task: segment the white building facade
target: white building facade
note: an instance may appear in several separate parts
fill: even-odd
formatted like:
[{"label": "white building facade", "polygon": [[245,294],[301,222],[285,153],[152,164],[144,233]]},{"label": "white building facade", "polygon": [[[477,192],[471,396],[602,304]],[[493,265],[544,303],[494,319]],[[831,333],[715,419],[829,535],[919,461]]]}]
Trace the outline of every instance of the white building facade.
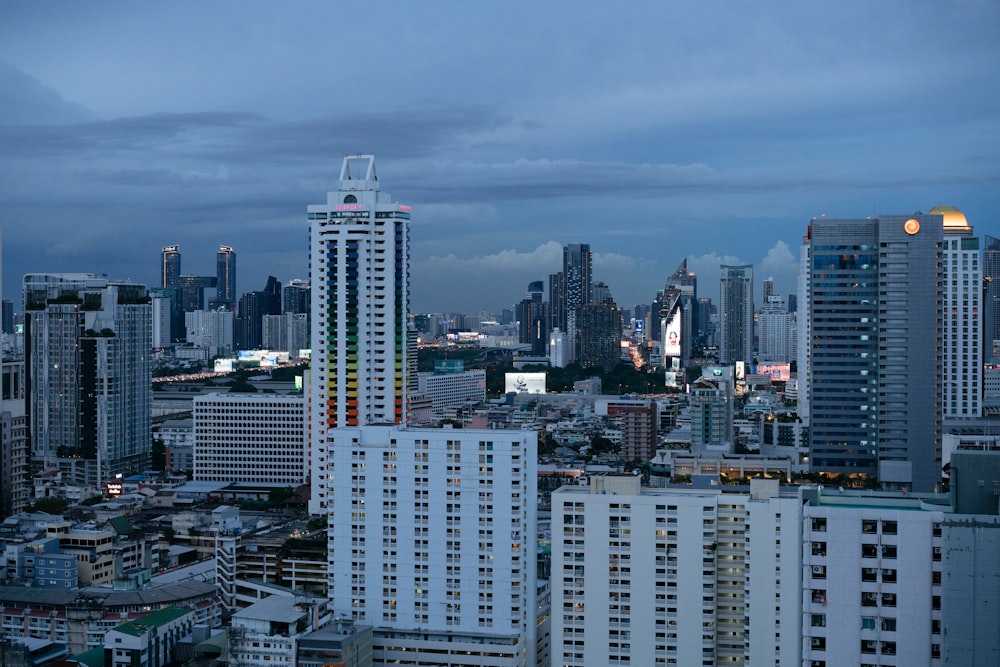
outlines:
[{"label": "white building facade", "polygon": [[432,402],[432,410],[437,412],[447,407],[458,407],[471,403],[483,403],[486,399],[486,372],[484,368],[452,373],[418,373],[418,393],[429,397]]},{"label": "white building facade", "polygon": [[797,496],[778,497],[776,479],[753,485],[750,494],[640,488],[638,477],[594,477],[589,487],[565,486],[552,494],[552,665],[600,667],[611,665],[716,665],[799,664],[799,626],[801,622],[799,555],[801,511]]},{"label": "white building facade", "polygon": [[229,393],[198,396],[193,401],[194,465],[194,479],[200,481],[233,482],[274,487],[297,486],[307,483],[309,478],[304,399],[301,395]]},{"label": "white building facade", "polygon": [[390,426],[333,429],[324,479],[329,497],[329,592],[333,614],[374,626],[375,664],[437,665],[441,664],[534,665],[536,640],[535,560],[536,434],[525,431],[447,429],[407,429]]},{"label": "white building facade", "polygon": [[217,310],[205,311],[194,311],[185,313],[186,338],[187,342],[206,349],[210,356],[231,354],[234,350],[234,316],[232,310],[221,308]]}]

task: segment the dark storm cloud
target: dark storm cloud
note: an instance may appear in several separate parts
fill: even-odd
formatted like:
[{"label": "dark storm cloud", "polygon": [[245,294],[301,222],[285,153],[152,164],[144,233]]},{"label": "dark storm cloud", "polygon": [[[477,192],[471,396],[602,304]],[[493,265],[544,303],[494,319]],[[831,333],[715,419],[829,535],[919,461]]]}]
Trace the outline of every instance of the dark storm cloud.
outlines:
[{"label": "dark storm cloud", "polygon": [[159,244],[182,243],[186,271],[210,271],[214,243],[234,244],[240,256],[240,290],[259,288],[267,274],[305,277],[307,233],[304,208],[334,188],[344,153],[376,153],[384,189],[413,206],[414,306],[421,309],[494,307],[519,297],[526,273],[537,279],[557,269],[559,243],[590,241],[602,260],[594,263],[622,303],[648,298],[685,255],[708,279],[722,259],[755,262],[789,283],[800,236],[812,214],[859,216],[952,204],[962,207],[978,230],[988,233],[1000,200],[1000,42],[994,36],[1000,13],[996,2],[769,3],[766,7],[715,1],[582,6],[577,3],[371,3],[353,7],[348,21],[340,6],[304,0],[291,6],[221,2],[184,5],[124,3],[6,3],[0,13],[0,99],[0,222],[5,228],[7,297],[20,272],[43,270],[89,270],[153,280]]}]

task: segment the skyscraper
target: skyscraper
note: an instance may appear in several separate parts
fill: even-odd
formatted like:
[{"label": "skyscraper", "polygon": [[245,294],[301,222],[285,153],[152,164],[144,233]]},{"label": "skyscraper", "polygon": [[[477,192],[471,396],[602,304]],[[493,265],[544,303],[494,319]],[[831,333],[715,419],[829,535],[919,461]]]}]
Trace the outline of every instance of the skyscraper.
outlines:
[{"label": "skyscraper", "polygon": [[579,364],[585,368],[596,368],[606,373],[610,373],[621,360],[621,345],[622,323],[621,313],[611,297],[600,303],[588,303],[579,308],[580,351]]},{"label": "skyscraper", "polygon": [[567,244],[563,250],[563,267],[561,283],[560,306],[564,311],[559,317],[561,329],[566,331],[572,344],[572,359],[580,359],[580,335],[578,318],[580,309],[589,302],[592,288],[592,257],[589,244]]},{"label": "skyscraper", "polygon": [[40,464],[60,467],[65,479],[77,484],[97,485],[115,474],[140,472],[148,467],[151,443],[151,341],[152,317],[149,294],[143,285],[110,282],[94,274],[27,274],[24,281],[27,411],[32,459]]},{"label": "skyscraper", "polygon": [[236,254],[233,248],[227,245],[220,245],[216,257],[217,269],[217,293],[212,307],[232,307],[236,300]]},{"label": "skyscraper", "polygon": [[339,190],[328,193],[326,204],[310,205],[313,359],[308,380],[312,474],[311,512],[328,514],[328,560],[330,609],[335,615],[376,626],[372,641],[375,664],[486,664],[509,667],[535,664],[536,635],[535,526],[537,440],[534,432],[405,428],[408,355],[409,209],[381,192],[373,156],[347,156],[341,169]]},{"label": "skyscraper", "polygon": [[993,341],[1000,340],[1000,239],[987,235],[984,240],[982,258],[983,290],[983,331],[984,359],[989,360],[993,357],[992,353]]},{"label": "skyscraper", "polygon": [[531,355],[544,355],[548,334],[545,303],[543,302],[544,282],[540,280],[530,282],[524,299],[518,304],[519,342],[525,344],[531,344]]},{"label": "skyscraper", "polygon": [[910,216],[883,216],[871,219],[813,219],[806,237],[803,308],[808,308],[807,338],[808,406],[811,432],[810,464],[814,470],[875,475],[885,485],[906,487],[929,492],[940,479],[942,376],[941,340],[942,332],[942,216],[917,214]]},{"label": "skyscraper", "polygon": [[973,236],[973,230],[962,213],[956,207],[938,206],[929,211],[929,215],[941,215],[943,220],[943,291],[944,297],[943,320],[943,414],[945,418],[982,416],[983,333],[981,301],[983,297],[979,239]]},{"label": "skyscraper", "polygon": [[753,281],[753,265],[731,266],[721,265],[721,287],[720,319],[721,337],[719,353],[720,364],[733,364],[738,361],[752,361],[754,349],[753,340],[754,328]]},{"label": "skyscraper", "polygon": [[168,288],[180,286],[181,266],[181,258],[179,245],[171,245],[162,247],[161,260],[161,287]]},{"label": "skyscraper", "polygon": [[381,190],[373,155],[345,157],[337,191],[329,192],[326,203],[308,206],[312,253],[313,373],[325,380],[314,388],[313,405],[324,408],[317,412],[313,429],[318,435],[333,427],[404,422],[405,404],[406,333],[409,297],[409,229],[410,207],[395,202]]},{"label": "skyscraper", "polygon": [[788,363],[794,353],[794,348],[790,344],[793,337],[790,324],[795,315],[789,313],[785,300],[781,296],[772,294],[765,299],[759,315],[759,326],[758,359],[759,363]]},{"label": "skyscraper", "polygon": [[668,277],[664,289],[658,293],[653,302],[654,317],[651,323],[650,335],[661,342],[663,358],[656,363],[674,371],[687,366],[692,354],[692,348],[696,331],[697,289],[697,282],[695,274],[688,270],[686,257],[672,275]]}]

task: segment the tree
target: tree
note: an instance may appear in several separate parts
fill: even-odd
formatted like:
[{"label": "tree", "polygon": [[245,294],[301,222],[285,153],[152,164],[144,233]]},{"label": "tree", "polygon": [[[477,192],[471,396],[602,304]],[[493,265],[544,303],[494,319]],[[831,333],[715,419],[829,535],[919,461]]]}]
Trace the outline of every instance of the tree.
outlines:
[{"label": "tree", "polygon": [[287,486],[287,487],[271,489],[268,494],[268,505],[273,507],[281,504],[290,498],[294,495],[294,491],[291,486]]},{"label": "tree", "polygon": [[591,440],[589,452],[590,456],[595,456],[606,453],[617,453],[620,449],[620,445],[617,445],[609,439],[598,435],[594,435]]},{"label": "tree", "polygon": [[62,498],[50,497],[37,499],[33,505],[34,511],[57,515],[63,513],[70,504],[68,500]]}]

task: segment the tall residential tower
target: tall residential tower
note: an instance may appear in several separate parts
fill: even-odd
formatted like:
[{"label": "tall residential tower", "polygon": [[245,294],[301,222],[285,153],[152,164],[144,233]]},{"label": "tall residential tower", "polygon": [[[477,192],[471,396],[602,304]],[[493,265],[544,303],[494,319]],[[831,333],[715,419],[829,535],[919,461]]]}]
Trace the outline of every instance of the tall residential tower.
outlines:
[{"label": "tall residential tower", "polygon": [[719,351],[719,363],[731,365],[738,361],[753,361],[754,344],[753,265],[732,266],[722,265],[721,270],[721,292],[720,317],[721,339]]},{"label": "tall residential tower", "polygon": [[117,474],[139,473],[148,467],[151,448],[151,364],[152,314],[149,295],[144,285],[111,282],[92,274],[29,274],[24,277],[26,401],[32,459],[45,466],[59,466],[68,482],[95,486]]}]

